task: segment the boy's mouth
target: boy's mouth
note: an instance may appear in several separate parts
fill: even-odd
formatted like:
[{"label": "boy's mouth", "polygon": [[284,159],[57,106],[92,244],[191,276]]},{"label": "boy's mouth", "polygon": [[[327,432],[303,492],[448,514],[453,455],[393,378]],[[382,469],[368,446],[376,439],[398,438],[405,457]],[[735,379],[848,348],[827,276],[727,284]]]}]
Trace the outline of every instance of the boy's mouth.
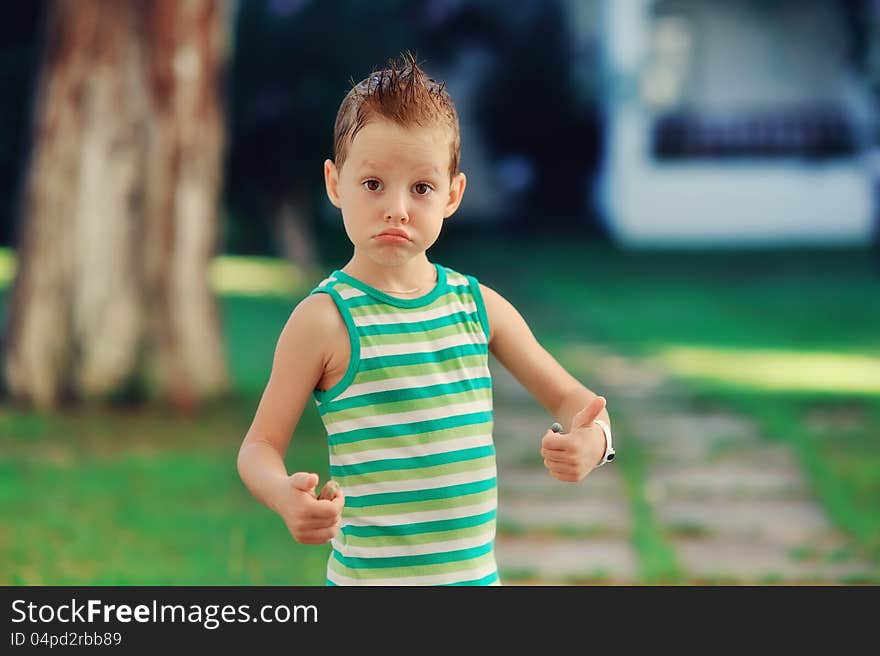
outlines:
[{"label": "boy's mouth", "polygon": [[373,237],[385,241],[399,241],[401,240],[410,241],[408,234],[403,230],[395,228],[390,228]]}]

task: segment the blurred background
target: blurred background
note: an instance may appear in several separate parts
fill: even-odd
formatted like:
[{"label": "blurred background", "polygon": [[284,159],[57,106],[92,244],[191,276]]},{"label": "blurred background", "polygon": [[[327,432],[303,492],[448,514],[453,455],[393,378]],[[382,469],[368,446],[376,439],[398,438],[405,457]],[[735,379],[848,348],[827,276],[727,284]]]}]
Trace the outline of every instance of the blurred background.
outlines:
[{"label": "blurred background", "polygon": [[[4,5],[0,57],[5,92],[0,98],[0,584],[322,585],[327,549],[296,544],[279,518],[251,498],[236,473],[236,456],[269,375],[275,342],[290,312],[327,273],[344,265],[353,253],[337,211],[323,194],[322,161],[332,155],[332,127],[339,104],[351,85],[407,49],[433,77],[446,82],[459,110],[468,193],[428,258],[477,277],[516,305],[541,343],[587,387],[607,397],[619,458],[574,487],[552,480],[541,467],[539,439],[554,418],[492,359],[500,490],[497,556],[505,584],[879,583],[880,571],[880,9],[879,0],[375,0],[371,2],[299,0],[44,0]],[[289,469],[328,473],[326,434],[312,405],[298,424],[286,461]]]}]

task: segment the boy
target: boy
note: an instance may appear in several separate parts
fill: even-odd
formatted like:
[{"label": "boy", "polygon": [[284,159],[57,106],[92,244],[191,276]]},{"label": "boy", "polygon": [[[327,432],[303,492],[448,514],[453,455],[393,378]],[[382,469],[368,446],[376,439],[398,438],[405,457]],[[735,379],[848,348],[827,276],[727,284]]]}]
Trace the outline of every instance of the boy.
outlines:
[{"label": "boy", "polygon": [[[429,261],[425,254],[461,201],[467,182],[459,167],[460,137],[456,110],[444,87],[426,76],[410,55],[358,83],[343,100],[335,123],[334,160],[324,161],[325,191],[339,210],[355,252],[348,263],[325,279],[295,308],[279,337],[269,380],[238,457],[239,475],[255,497],[280,515],[298,543],[332,545],[327,567],[327,584],[406,585],[500,585],[494,552],[497,498],[489,350],[569,432],[545,432],[540,451],[549,474],[562,481],[578,482],[592,469],[613,457],[605,401],[575,380],[538,343],[518,311],[498,293],[469,276]],[[311,394],[328,433],[331,477],[342,486],[334,500],[316,497],[317,474],[301,471],[288,476],[283,460],[292,433]]]}]

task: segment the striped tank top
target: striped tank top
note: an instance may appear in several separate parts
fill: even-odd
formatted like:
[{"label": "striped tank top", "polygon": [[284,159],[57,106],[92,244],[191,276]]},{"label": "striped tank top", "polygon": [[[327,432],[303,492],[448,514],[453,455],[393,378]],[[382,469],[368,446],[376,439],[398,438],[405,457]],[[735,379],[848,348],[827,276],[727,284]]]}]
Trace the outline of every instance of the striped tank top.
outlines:
[{"label": "striped tank top", "polygon": [[345,376],[329,390],[312,391],[328,437],[330,474],[342,487],[346,497],[340,530],[332,541],[327,567],[327,585],[500,585],[494,551],[497,499],[496,463],[493,439],[493,400],[488,358],[489,324],[477,280],[435,263],[437,281],[434,290],[419,298],[400,300],[337,270],[310,292],[330,294],[347,326],[352,355]]}]

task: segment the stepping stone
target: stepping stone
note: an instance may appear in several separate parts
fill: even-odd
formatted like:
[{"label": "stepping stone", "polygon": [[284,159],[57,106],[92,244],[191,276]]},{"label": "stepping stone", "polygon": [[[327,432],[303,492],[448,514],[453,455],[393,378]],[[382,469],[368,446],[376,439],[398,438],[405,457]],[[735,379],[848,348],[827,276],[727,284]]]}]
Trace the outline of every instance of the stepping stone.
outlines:
[{"label": "stepping stone", "polygon": [[734,458],[758,466],[770,466],[780,468],[799,468],[789,445],[782,442],[772,442],[760,437],[758,430],[751,422],[741,420],[735,416],[718,413],[710,415],[690,415],[678,413],[666,416],[642,413],[630,421],[630,435],[640,440],[650,458],[658,465],[685,464],[689,466],[698,466],[704,463]]},{"label": "stepping stone", "polygon": [[760,437],[759,431],[754,423],[738,416],[725,413],[698,414],[692,413],[643,413],[631,416],[632,430],[648,442],[655,440],[664,441],[673,437],[692,439],[701,443],[723,440],[754,440]]},{"label": "stepping stone", "polygon": [[636,580],[638,572],[638,558],[626,540],[593,538],[585,539],[547,539],[524,537],[499,537],[496,541],[496,559],[501,573],[502,583],[507,584],[504,572],[509,572],[512,579],[527,577],[542,582],[566,582],[570,583],[611,581],[619,583],[631,583]]},{"label": "stepping stone", "polygon": [[[829,554],[846,549],[846,540],[829,522],[823,510],[807,496],[799,499],[781,498],[771,478],[772,470],[763,478],[753,473],[750,493],[739,488],[738,496],[731,496],[732,492],[721,476],[715,490],[705,486],[701,497],[661,496],[649,494],[657,520],[666,530],[681,567],[689,579],[759,583],[776,580],[802,582],[839,582],[850,576],[864,581],[873,568],[861,558],[853,557],[844,562],[829,562],[829,558],[814,559],[809,562],[795,557],[797,553],[813,552]],[[797,487],[797,477],[789,473],[780,479],[803,491],[805,486]],[[694,474],[697,483],[706,485],[706,470]],[[761,498],[761,484],[765,493],[771,489],[771,495]],[[654,485],[649,490],[656,489],[657,478],[654,474]]]},{"label": "stepping stone", "polygon": [[499,500],[498,517],[499,524],[511,523],[525,531],[534,530],[546,531],[551,530],[592,531],[604,534],[609,533],[628,537],[632,526],[632,521],[628,499],[623,497],[617,499],[580,497],[557,499],[549,499],[544,497],[524,498],[506,496]]},{"label": "stepping stone", "polygon": [[732,460],[749,464],[754,467],[762,467],[785,468],[797,461],[788,445],[760,440],[736,442],[712,441],[701,442],[692,438],[673,437],[666,440],[650,443],[642,441],[647,455],[655,466],[671,466],[678,465],[697,467],[707,464]]},{"label": "stepping stone", "polygon": [[848,579],[865,580],[871,568],[858,561],[836,563],[797,559],[790,550],[782,549],[777,545],[759,541],[745,540],[731,540],[728,536],[694,540],[675,540],[673,543],[689,583],[729,583],[744,582],[756,584],[780,581],[802,584],[839,582]]},{"label": "stepping stone", "polygon": [[628,495],[618,470],[612,465],[599,468],[590,473],[585,479],[576,483],[563,482],[553,478],[545,468],[515,468],[499,469],[498,482],[502,504],[506,498],[532,498],[561,499],[579,498],[598,499],[627,499]]},{"label": "stepping stone", "polygon": [[738,460],[733,460],[687,465],[679,463],[672,465],[659,465],[650,470],[645,483],[646,493],[651,504],[659,504],[669,499],[681,500],[694,499],[723,499],[736,500],[753,499],[794,498],[809,499],[810,491],[802,473],[792,461],[785,465],[775,464],[760,466]]},{"label": "stepping stone", "polygon": [[797,500],[766,500],[755,502],[718,498],[705,498],[701,500],[670,500],[654,507],[654,514],[657,521],[666,526],[699,527],[712,535],[725,536],[731,540],[744,539],[762,539],[786,547],[799,546],[821,538],[833,531],[822,509],[814,503]]}]

